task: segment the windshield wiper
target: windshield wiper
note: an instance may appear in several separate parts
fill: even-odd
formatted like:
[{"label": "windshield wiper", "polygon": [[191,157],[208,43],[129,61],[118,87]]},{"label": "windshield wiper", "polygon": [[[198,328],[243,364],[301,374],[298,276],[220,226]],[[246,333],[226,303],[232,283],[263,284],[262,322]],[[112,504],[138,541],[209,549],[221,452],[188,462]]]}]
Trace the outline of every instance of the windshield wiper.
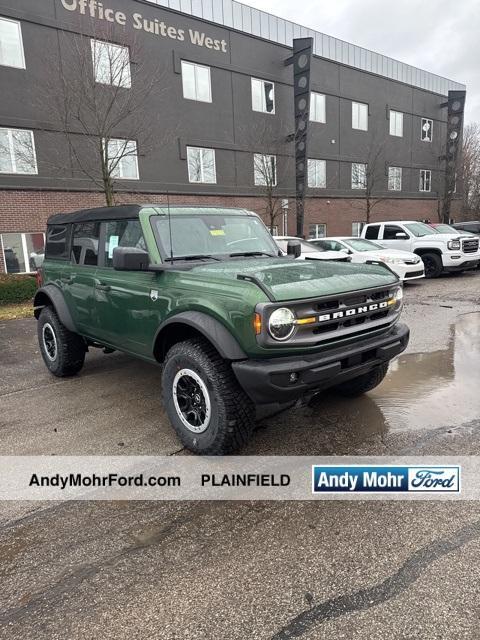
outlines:
[{"label": "windshield wiper", "polygon": [[229,257],[241,257],[258,256],[262,256],[275,257],[273,254],[261,251],[249,251],[245,252],[238,252],[229,254]]},{"label": "windshield wiper", "polygon": [[211,259],[216,261],[220,261],[220,258],[211,255],[205,254],[197,254],[199,255],[178,256],[168,257],[165,262],[172,261],[177,261],[182,260],[189,261],[207,259]]}]

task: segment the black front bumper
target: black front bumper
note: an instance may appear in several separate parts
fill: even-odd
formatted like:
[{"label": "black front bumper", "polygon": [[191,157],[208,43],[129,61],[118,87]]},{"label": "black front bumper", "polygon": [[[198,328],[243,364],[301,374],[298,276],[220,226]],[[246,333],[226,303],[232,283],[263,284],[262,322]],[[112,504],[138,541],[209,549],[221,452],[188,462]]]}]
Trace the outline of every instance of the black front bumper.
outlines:
[{"label": "black front bumper", "polygon": [[468,260],[461,263],[454,265],[449,266],[444,268],[444,272],[451,272],[471,270],[476,269],[479,265],[480,261]]},{"label": "black front bumper", "polygon": [[[371,338],[358,339],[356,343],[346,346],[329,349],[319,353],[261,360],[245,360],[231,363],[233,370],[242,388],[257,405],[277,402],[287,402],[298,399],[312,391],[318,391],[360,376],[404,351],[407,346],[409,338],[409,328],[403,324],[397,324],[385,334]],[[290,378],[291,374],[297,374],[298,378],[293,383]]]}]

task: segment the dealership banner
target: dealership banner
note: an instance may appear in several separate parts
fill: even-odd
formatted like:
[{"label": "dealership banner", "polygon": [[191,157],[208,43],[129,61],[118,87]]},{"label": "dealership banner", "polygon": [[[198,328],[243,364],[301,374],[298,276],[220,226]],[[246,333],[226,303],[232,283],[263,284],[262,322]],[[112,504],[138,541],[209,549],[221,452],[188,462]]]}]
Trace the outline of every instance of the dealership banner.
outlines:
[{"label": "dealership banner", "polygon": [[0,456],[0,500],[275,500],[370,500],[471,500],[480,499],[479,457],[378,457],[254,456],[203,457],[180,455],[167,456]]}]

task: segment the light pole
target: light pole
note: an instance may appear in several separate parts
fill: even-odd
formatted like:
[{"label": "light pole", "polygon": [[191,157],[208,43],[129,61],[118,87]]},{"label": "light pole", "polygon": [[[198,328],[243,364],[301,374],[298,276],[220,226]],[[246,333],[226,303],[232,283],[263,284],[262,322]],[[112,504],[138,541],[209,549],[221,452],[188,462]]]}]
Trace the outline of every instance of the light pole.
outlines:
[{"label": "light pole", "polygon": [[282,210],[283,226],[283,234],[284,236],[288,235],[288,215],[289,203],[288,199],[282,199],[281,206]]}]

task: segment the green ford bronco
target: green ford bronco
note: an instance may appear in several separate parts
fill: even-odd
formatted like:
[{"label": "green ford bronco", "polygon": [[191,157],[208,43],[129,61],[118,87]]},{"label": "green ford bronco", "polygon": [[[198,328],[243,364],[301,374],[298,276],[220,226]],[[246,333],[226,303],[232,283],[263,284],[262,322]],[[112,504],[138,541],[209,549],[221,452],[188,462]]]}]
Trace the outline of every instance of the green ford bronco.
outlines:
[{"label": "green ford bronco", "polygon": [[322,260],[297,260],[299,247],[291,241],[288,255],[282,255],[261,219],[250,211],[226,208],[152,205],[126,205],[53,215],[48,220],[45,257],[34,302],[40,348],[46,366],[56,377],[78,374],[90,347],[101,347],[106,353],[117,350],[163,366],[162,393],[166,411],[183,444],[194,452],[208,455],[229,453],[244,445],[253,431],[257,405],[289,403],[329,387],[349,396],[363,393],[376,387],[386,375],[389,361],[408,346],[409,328],[398,322],[402,306],[402,288],[396,275],[382,264],[359,264]]}]

